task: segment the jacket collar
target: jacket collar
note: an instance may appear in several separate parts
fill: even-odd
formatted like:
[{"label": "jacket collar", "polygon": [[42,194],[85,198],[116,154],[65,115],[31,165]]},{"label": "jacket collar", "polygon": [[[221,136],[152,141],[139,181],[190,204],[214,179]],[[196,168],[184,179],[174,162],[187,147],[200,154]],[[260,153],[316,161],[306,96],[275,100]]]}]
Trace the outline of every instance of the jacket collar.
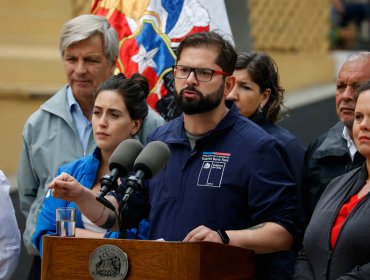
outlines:
[{"label": "jacket collar", "polygon": [[272,124],[272,122],[266,118],[263,114],[264,113],[259,113],[255,114],[252,118],[249,118],[255,123],[262,127],[264,127],[268,126]]},{"label": "jacket collar", "polygon": [[66,85],[61,89],[54,95],[41,105],[41,109],[50,113],[58,116],[62,118],[68,123],[73,125],[73,121],[67,97],[68,87],[68,85]]},{"label": "jacket collar", "polygon": [[320,158],[330,156],[342,156],[349,153],[346,141],[342,136],[344,125],[344,124],[340,121],[328,131],[327,135],[324,140],[318,148],[315,156],[313,157]]},{"label": "jacket collar", "polygon": [[[234,124],[240,116],[239,112],[235,105],[233,104],[226,115],[214,129],[209,131],[203,138],[197,141],[201,141],[221,132],[226,129],[234,125]],[[166,141],[168,143],[188,143],[188,138],[185,131],[184,124],[184,119],[183,114],[181,116],[172,121],[172,127],[173,129],[169,135]]]},{"label": "jacket collar", "polygon": [[347,185],[348,191],[347,198],[352,197],[353,195],[358,193],[362,188],[366,182],[368,175],[366,163],[364,163],[359,167],[351,172],[346,174],[352,174],[351,177],[353,177],[353,182],[352,187],[350,183],[348,187]]},{"label": "jacket collar", "polygon": [[361,180],[366,181],[368,177],[367,165],[366,162],[362,165],[360,172],[360,176]]},{"label": "jacket collar", "polygon": [[92,188],[96,179],[96,177],[98,173],[98,169],[100,165],[101,157],[101,152],[99,148],[97,147],[96,147],[93,153],[88,156],[88,158],[89,164],[86,164],[84,168],[84,171],[88,181],[92,183],[92,185],[88,187]]}]

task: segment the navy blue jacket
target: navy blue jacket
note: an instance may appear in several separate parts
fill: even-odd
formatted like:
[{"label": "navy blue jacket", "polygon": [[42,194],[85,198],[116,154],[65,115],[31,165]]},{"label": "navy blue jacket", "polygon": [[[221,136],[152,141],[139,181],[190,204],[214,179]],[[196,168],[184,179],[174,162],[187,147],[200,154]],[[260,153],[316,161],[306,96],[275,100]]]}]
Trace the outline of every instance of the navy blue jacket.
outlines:
[{"label": "navy blue jacket", "polygon": [[252,120],[261,127],[267,132],[272,135],[279,140],[280,140],[286,149],[290,166],[290,170],[298,185],[300,185],[302,180],[304,161],[305,156],[306,148],[302,142],[295,136],[287,130],[273,123],[265,118],[260,114],[259,114],[252,119]]},{"label": "navy blue jacket", "polygon": [[[296,193],[296,185],[287,167],[285,148],[275,139],[251,121],[241,116],[234,105],[218,126],[196,142],[195,150],[191,151],[190,145],[184,129],[182,116],[159,128],[148,138],[148,142],[158,140],[165,142],[170,147],[171,155],[165,168],[156,176],[146,182],[149,198],[150,213],[146,213],[150,219],[149,239],[163,238],[168,241],[180,241],[192,230],[201,224],[215,230],[219,229],[230,230],[245,229],[263,222],[274,222],[281,225],[294,235],[297,231],[295,222],[299,214]],[[134,198],[128,208],[144,209],[140,199]],[[130,209],[131,214],[136,210]]]},{"label": "navy blue jacket", "polygon": [[[288,158],[289,168],[297,184],[297,193],[301,209],[301,221],[300,219],[301,228],[303,229],[305,222],[305,218],[303,212],[303,201],[301,187],[300,185],[302,180],[304,161],[306,149],[302,142],[295,136],[287,130],[273,123],[265,118],[263,114],[257,114],[250,120],[252,120],[270,134],[280,141],[286,149]],[[303,237],[303,233],[295,240],[295,248],[291,250],[259,255],[257,256],[258,260],[257,264],[262,266],[256,268],[264,274],[264,279],[285,280],[293,279],[294,267],[297,250],[301,247],[301,238]]]}]

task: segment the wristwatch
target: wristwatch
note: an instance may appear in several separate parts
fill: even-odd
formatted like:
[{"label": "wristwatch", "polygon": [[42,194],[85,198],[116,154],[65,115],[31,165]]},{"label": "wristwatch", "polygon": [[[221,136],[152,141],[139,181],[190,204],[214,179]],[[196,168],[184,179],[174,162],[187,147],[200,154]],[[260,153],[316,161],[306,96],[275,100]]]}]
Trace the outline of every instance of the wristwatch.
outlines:
[{"label": "wristwatch", "polygon": [[218,233],[221,239],[223,244],[229,244],[230,239],[229,238],[229,237],[225,231],[223,230],[217,230],[216,232]]}]

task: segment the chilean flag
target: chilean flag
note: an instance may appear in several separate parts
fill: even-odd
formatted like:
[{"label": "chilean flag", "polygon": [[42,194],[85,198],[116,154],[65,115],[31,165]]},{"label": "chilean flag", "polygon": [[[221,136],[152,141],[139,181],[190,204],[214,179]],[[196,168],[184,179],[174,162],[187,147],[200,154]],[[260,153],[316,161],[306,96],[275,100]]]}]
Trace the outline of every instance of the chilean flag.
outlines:
[{"label": "chilean flag", "polygon": [[228,39],[232,39],[231,30],[229,24],[225,7],[224,0],[114,0],[94,0],[90,13],[107,17],[110,22],[117,32],[120,40],[120,56],[117,63],[117,71],[122,72],[128,77],[137,72],[141,73],[148,79],[151,90],[147,100],[151,107],[158,111],[165,119],[169,120],[177,116],[181,113],[175,106],[173,91],[173,75],[171,67],[175,64],[176,58],[174,51],[183,38],[192,33],[217,29],[226,34]]},{"label": "chilean flag", "polygon": [[172,70],[172,67],[175,63],[175,55],[170,46],[170,44],[165,36],[159,32],[151,21],[144,20],[139,30],[132,36],[122,41],[120,49],[120,59],[122,63],[122,69],[119,69],[129,77],[133,74],[138,72],[143,75],[148,79],[150,87],[154,92],[160,79],[162,79],[164,75]]}]

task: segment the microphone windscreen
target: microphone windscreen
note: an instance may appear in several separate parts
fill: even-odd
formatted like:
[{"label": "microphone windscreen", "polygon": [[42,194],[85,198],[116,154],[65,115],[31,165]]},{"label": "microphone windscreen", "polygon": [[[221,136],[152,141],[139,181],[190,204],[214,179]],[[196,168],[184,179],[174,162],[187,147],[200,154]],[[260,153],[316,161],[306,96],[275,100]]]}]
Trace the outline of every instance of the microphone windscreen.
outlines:
[{"label": "microphone windscreen", "polygon": [[148,179],[156,175],[166,164],[170,156],[170,151],[168,146],[164,142],[158,141],[154,141],[148,143],[143,150],[136,159],[134,165],[134,172],[140,170],[144,171],[145,177]]},{"label": "microphone windscreen", "polygon": [[109,168],[111,171],[116,168],[118,168],[120,172],[120,176],[126,176],[133,171],[134,164],[135,160],[143,149],[143,145],[139,141],[132,139],[126,139],[119,144],[112,154],[109,160]]}]

